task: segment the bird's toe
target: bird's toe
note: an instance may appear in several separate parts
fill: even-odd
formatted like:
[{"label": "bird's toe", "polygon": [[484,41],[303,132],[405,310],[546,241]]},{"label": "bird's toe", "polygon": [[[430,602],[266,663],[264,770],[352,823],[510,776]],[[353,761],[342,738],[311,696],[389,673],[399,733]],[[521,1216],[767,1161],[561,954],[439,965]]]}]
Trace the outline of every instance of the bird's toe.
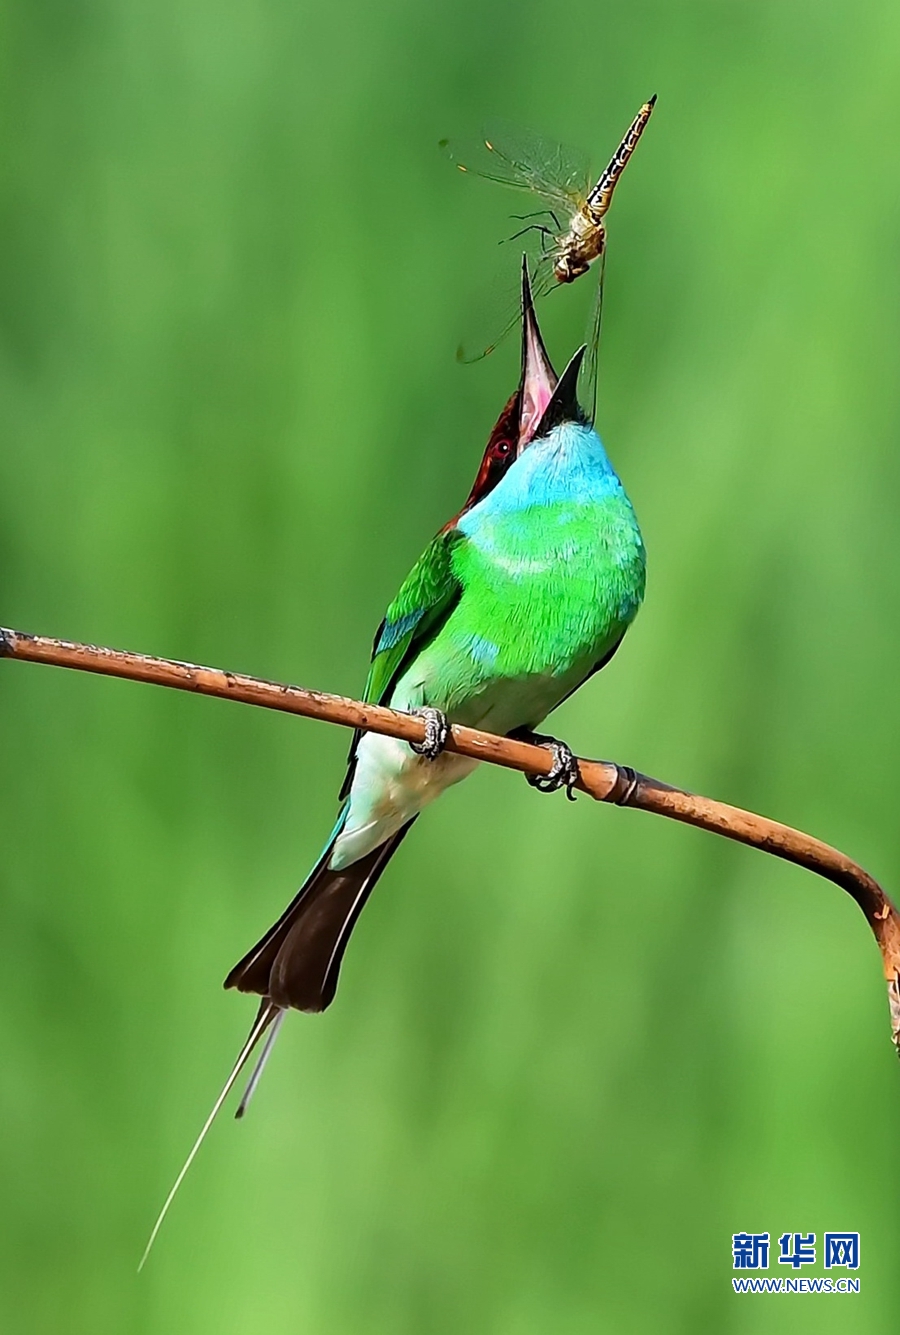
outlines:
[{"label": "bird's toe", "polygon": [[527,783],[541,793],[553,793],[564,787],[570,800],[575,800],[574,788],[580,777],[577,759],[567,744],[555,738],[535,733],[519,733],[521,739],[546,748],[552,753],[553,761],[550,771],[545,775],[526,774]]},{"label": "bird's toe", "polygon": [[445,714],[436,708],[425,706],[409,711],[425,720],[426,731],[424,740],[420,743],[410,742],[409,746],[415,753],[433,761],[444,751],[450,732],[449,724]]}]

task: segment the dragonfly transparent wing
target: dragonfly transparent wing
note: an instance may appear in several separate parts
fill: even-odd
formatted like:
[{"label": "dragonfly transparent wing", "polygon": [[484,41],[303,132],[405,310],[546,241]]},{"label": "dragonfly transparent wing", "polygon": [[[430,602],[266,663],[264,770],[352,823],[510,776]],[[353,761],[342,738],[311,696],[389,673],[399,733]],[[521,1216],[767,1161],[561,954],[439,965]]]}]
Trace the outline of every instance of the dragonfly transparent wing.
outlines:
[{"label": "dragonfly transparent wing", "polygon": [[559,221],[563,228],[584,202],[590,189],[591,179],[586,160],[574,150],[529,132],[499,126],[491,128],[481,141],[471,144],[449,140],[440,141],[441,148],[458,169],[536,196],[560,214]]},{"label": "dragonfly transparent wing", "polygon": [[[457,348],[457,361],[466,364],[477,362],[490,355],[521,322],[521,285],[508,282],[495,291],[481,329],[476,330],[473,337],[467,337]],[[553,273],[552,258],[549,254],[530,259],[531,285],[533,299],[537,301],[557,286]]]},{"label": "dragonfly transparent wing", "polygon": [[597,266],[599,270],[597,288],[594,298],[587,341],[587,352],[583,366],[582,374],[585,391],[585,401],[592,423],[596,417],[600,338],[601,332],[606,256],[605,250]]}]

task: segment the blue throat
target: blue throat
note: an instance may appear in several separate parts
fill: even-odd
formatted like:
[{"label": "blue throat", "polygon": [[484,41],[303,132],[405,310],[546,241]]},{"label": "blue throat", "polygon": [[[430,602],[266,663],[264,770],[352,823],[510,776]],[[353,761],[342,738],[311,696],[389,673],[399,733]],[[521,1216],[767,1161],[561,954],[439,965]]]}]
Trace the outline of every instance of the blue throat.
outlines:
[{"label": "blue throat", "polygon": [[547,436],[529,445],[491,492],[460,519],[458,528],[468,535],[473,534],[484,519],[533,507],[569,502],[596,502],[614,495],[624,496],[624,490],[598,435],[591,427],[580,423],[566,422],[553,429]]}]

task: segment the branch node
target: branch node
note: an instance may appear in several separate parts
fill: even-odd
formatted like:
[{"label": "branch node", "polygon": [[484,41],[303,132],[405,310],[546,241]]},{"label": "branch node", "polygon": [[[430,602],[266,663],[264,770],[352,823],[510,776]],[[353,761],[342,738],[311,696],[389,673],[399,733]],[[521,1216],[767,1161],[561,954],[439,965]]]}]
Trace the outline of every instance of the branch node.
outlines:
[{"label": "branch node", "polygon": [[638,777],[636,771],[629,766],[623,765],[614,762],[617,773],[616,781],[606,800],[611,803],[621,806],[626,806],[630,804],[637,790],[638,784]]}]

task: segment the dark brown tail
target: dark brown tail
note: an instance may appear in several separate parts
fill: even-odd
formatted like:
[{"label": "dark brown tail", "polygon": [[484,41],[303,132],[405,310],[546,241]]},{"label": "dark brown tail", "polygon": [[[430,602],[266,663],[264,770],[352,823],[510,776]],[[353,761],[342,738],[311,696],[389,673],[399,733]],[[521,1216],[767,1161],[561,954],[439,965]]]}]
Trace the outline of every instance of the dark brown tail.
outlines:
[{"label": "dark brown tail", "polygon": [[333,840],[299,892],[279,919],[228,975],[223,986],[264,997],[277,1008],[293,1008],[307,1012],[323,1012],[335,995],[341,961],[352,929],[382,871],[414,821],[410,821],[393,837],[351,865],[338,871],[328,869]]}]

